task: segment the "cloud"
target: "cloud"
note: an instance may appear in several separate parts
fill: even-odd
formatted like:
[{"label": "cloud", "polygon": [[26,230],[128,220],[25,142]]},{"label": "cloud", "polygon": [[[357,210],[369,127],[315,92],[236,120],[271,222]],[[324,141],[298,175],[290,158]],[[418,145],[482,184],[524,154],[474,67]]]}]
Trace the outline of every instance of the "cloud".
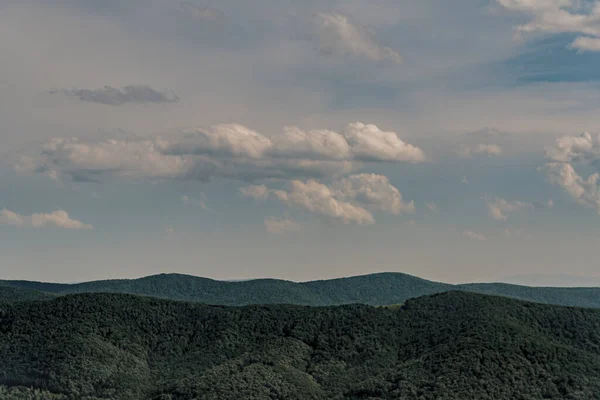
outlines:
[{"label": "cloud", "polygon": [[303,230],[303,226],[292,219],[286,218],[269,217],[264,219],[264,224],[267,231],[272,234],[279,235],[289,232],[295,232]]},{"label": "cloud", "polygon": [[500,198],[496,198],[492,199],[485,198],[484,200],[488,209],[489,215],[494,219],[498,221],[506,221],[511,213],[521,210],[526,209],[532,209],[534,208],[533,204],[519,201],[508,201],[504,199]]},{"label": "cloud", "polygon": [[520,36],[525,33],[533,33],[537,32],[551,34],[567,33],[584,35],[578,37],[572,42],[571,47],[582,51],[600,51],[600,5],[599,1],[583,2],[576,0],[497,0],[498,4],[509,10],[525,13],[531,17],[530,21],[525,24],[516,27],[516,35]]},{"label": "cloud", "polygon": [[61,93],[70,96],[78,97],[82,101],[118,106],[128,103],[170,103],[177,102],[181,99],[172,91],[158,91],[147,85],[130,85],[122,88],[122,89],[106,86],[104,88],[92,90],[88,89],[53,90],[49,93],[54,94]]},{"label": "cloud", "polygon": [[336,198],[336,193],[329,187],[312,179],[306,182],[295,180],[288,183],[287,190],[275,190],[273,193],[280,201],[287,205],[291,205],[303,208],[316,214],[341,220],[345,223],[354,222],[360,224],[371,224],[375,222],[371,213],[362,207],[357,205],[352,204],[341,199]]},{"label": "cloud", "polygon": [[395,132],[387,132],[380,130],[376,125],[357,122],[348,125],[344,131],[343,134],[351,148],[355,159],[365,161],[395,161],[420,162],[425,160],[425,156],[422,150],[401,140]]},{"label": "cloud", "polygon": [[256,200],[263,201],[267,199],[269,195],[269,190],[266,185],[249,185],[251,186],[240,188],[240,192],[243,197],[252,198]]},{"label": "cloud", "polygon": [[314,19],[315,25],[315,30],[314,41],[319,53],[327,55],[348,56],[376,62],[390,62],[398,64],[402,63],[402,57],[398,52],[388,47],[383,46],[377,43],[374,37],[366,28],[352,22],[346,16],[335,13],[330,14],[324,13],[317,13]]},{"label": "cloud", "polygon": [[471,231],[465,231],[462,233],[463,237],[470,239],[470,240],[485,241],[487,240],[486,236],[483,235],[483,234]]},{"label": "cloud", "polygon": [[493,144],[479,144],[474,146],[463,146],[459,152],[460,155],[464,157],[469,157],[473,155],[499,155],[503,153],[503,151],[501,147],[497,145]]},{"label": "cloud", "polygon": [[592,135],[587,132],[579,136],[565,136],[557,139],[555,146],[550,148],[546,149],[546,157],[548,161],[542,169],[544,171],[549,182],[559,186],[569,194],[577,203],[586,207],[595,209],[600,214],[600,193],[598,183],[600,176],[598,172],[592,173],[586,178],[582,177],[575,169],[573,164],[577,162],[591,166],[597,169],[600,164],[600,135]]},{"label": "cloud", "polygon": [[209,209],[206,203],[207,200],[205,195],[201,194],[203,198],[202,199],[202,200],[187,196],[187,195],[182,196],[181,199],[184,205],[187,206],[196,206],[201,208],[205,210],[209,210]]},{"label": "cloud", "polygon": [[582,52],[600,52],[600,38],[582,37],[578,37],[571,43],[570,47],[574,49],[578,50]]},{"label": "cloud", "polygon": [[436,204],[433,202],[426,202],[425,204],[427,208],[430,212],[434,213],[438,212],[438,208]]},{"label": "cloud", "polygon": [[195,20],[204,22],[211,21],[219,21],[225,18],[225,14],[222,10],[208,6],[200,7],[191,3],[185,2],[181,2],[181,11],[190,17]]},{"label": "cloud", "polygon": [[465,184],[466,185],[470,184],[469,183],[468,178],[465,176],[464,175],[461,179],[461,183]]},{"label": "cloud", "polygon": [[6,225],[21,228],[30,227],[34,228],[51,227],[55,227],[74,230],[86,230],[93,229],[92,225],[86,224],[70,218],[67,212],[60,210],[55,211],[49,214],[34,214],[30,216],[25,216],[5,209],[0,212],[0,225]]},{"label": "cloud", "polygon": [[336,182],[332,186],[341,198],[354,201],[371,210],[387,212],[397,215],[401,213],[409,213],[415,210],[414,202],[405,203],[399,190],[390,184],[388,178],[382,175],[370,174],[357,174]]},{"label": "cloud", "polygon": [[273,195],[284,204],[303,208],[313,213],[341,220],[345,223],[372,224],[375,220],[371,212],[376,211],[385,212],[397,215],[401,213],[411,213],[415,210],[413,201],[408,203],[404,202],[401,194],[398,189],[391,185],[385,176],[373,174],[357,174],[334,182],[329,186],[314,180],[304,182],[296,180],[289,182],[286,189],[270,190]]},{"label": "cloud", "polygon": [[115,178],[140,180],[147,179],[171,179],[204,181],[216,177],[247,181],[267,179],[329,178],[347,174],[359,168],[361,162],[421,162],[426,158],[421,149],[404,142],[393,132],[384,132],[374,125],[351,123],[340,133],[327,130],[304,131],[295,127],[288,127],[280,134],[269,137],[238,124],[223,124],[204,129],[189,130],[153,138],[94,142],[75,139],[57,139],[47,142],[37,158],[29,158],[15,167],[21,172],[26,171],[47,174],[55,178],[69,178],[74,180],[99,182]]}]

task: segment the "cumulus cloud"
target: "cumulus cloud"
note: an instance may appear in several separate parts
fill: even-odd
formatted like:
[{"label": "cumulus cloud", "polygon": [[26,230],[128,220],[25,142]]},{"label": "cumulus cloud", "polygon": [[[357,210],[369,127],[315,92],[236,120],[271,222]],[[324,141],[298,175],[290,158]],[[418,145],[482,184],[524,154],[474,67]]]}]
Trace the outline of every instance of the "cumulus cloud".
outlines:
[{"label": "cumulus cloud", "polygon": [[498,221],[506,221],[511,213],[521,210],[526,209],[530,209],[534,208],[534,204],[518,201],[508,201],[504,199],[500,198],[496,198],[492,199],[485,198],[484,200],[488,209],[489,215],[494,219]]},{"label": "cumulus cloud", "polygon": [[528,22],[515,28],[517,36],[527,33],[537,32],[551,34],[568,33],[581,35],[572,42],[571,47],[583,51],[600,51],[600,2],[596,1],[590,2],[582,2],[578,0],[497,0],[498,4],[507,9],[528,14],[532,19]]},{"label": "cumulus cloud", "polygon": [[21,228],[30,227],[34,228],[51,227],[55,227],[74,230],[86,230],[93,229],[92,225],[87,224],[70,218],[67,212],[62,210],[58,210],[48,214],[35,214],[27,216],[16,213],[6,209],[3,209],[0,213],[0,225],[6,225]]},{"label": "cumulus cloud", "polygon": [[387,177],[373,174],[357,174],[334,182],[329,186],[314,180],[310,180],[305,182],[296,180],[290,182],[285,189],[268,191],[285,204],[302,208],[317,214],[341,220],[346,223],[354,222],[360,224],[371,224],[375,222],[372,211],[380,211],[397,215],[401,213],[409,213],[414,211],[414,205],[412,201],[408,203],[404,202],[401,193],[389,183]]},{"label": "cumulus cloud", "polygon": [[399,190],[390,184],[388,178],[384,176],[375,174],[356,174],[334,183],[333,187],[341,198],[351,200],[357,202],[367,208],[376,211],[388,212],[397,215],[401,213],[415,212],[414,202],[405,203]]},{"label": "cumulus cloud", "polygon": [[600,214],[600,193],[598,185],[600,174],[597,172],[591,174],[586,178],[582,177],[575,169],[573,164],[577,162],[591,166],[597,169],[600,164],[600,135],[593,135],[585,133],[580,136],[567,136],[557,139],[555,146],[550,148],[546,149],[546,157],[548,161],[542,169],[546,174],[548,181],[563,188],[576,202],[586,207],[593,208]]},{"label": "cumulus cloud", "polygon": [[158,91],[147,85],[129,85],[120,89],[109,86],[99,89],[82,89],[60,90],[53,90],[49,93],[54,94],[61,93],[70,96],[78,97],[82,101],[118,106],[128,103],[170,103],[177,102],[181,99],[172,91]]},{"label": "cumulus cloud", "polygon": [[495,144],[479,144],[472,146],[462,146],[459,152],[460,155],[464,157],[469,157],[473,155],[499,155],[503,152],[501,147]]},{"label": "cumulus cloud", "polygon": [[486,236],[483,235],[483,234],[471,231],[465,231],[462,233],[463,237],[470,239],[470,240],[485,241],[487,240]]},{"label": "cumulus cloud", "polygon": [[402,63],[402,57],[398,52],[390,48],[378,44],[371,32],[365,28],[349,20],[346,16],[335,13],[330,14],[326,13],[317,13],[314,18],[315,28],[314,41],[318,51],[322,54],[329,55],[347,56],[364,59],[376,62],[390,62],[398,64]]},{"label": "cumulus cloud", "polygon": [[375,222],[372,214],[364,208],[358,205],[352,204],[336,197],[336,192],[329,187],[315,180],[309,180],[306,182],[296,180],[289,182],[287,190],[276,190],[272,193],[284,204],[300,207],[317,214],[324,216],[342,220],[345,223],[354,222],[360,224],[371,224]]},{"label": "cumulus cloud", "polygon": [[297,222],[289,218],[268,217],[264,219],[264,224],[267,231],[272,234],[279,235],[289,232],[295,232],[303,230],[303,226]]},{"label": "cumulus cloud", "polygon": [[327,178],[347,174],[358,168],[360,162],[419,162],[426,159],[422,150],[403,141],[393,132],[384,132],[374,125],[354,123],[348,125],[341,133],[325,130],[304,131],[295,127],[288,127],[280,134],[269,137],[238,124],[223,124],[204,129],[190,130],[151,139],[111,140],[91,142],[74,139],[56,139],[46,143],[38,158],[30,158],[16,167],[20,170],[47,174],[57,178],[68,178],[85,181],[101,181],[112,178],[205,180],[217,177],[249,181],[263,179]]}]

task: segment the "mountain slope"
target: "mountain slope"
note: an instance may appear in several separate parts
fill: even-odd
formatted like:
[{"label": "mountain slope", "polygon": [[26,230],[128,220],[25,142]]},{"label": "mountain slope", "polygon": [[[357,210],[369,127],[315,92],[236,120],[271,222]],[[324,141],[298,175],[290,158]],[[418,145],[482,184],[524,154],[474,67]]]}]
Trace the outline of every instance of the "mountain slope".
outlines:
[{"label": "mountain slope", "polygon": [[52,294],[46,292],[42,292],[26,288],[5,286],[0,286],[0,302],[26,301],[29,300],[49,300],[55,298],[56,296]]},{"label": "mountain slope", "polygon": [[0,386],[0,395],[14,391],[16,386],[47,390],[57,399],[95,397],[118,399],[376,399],[593,399],[600,393],[600,310],[558,307],[463,292],[450,292],[408,301],[401,309],[374,308],[362,305],[316,308],[296,306],[251,306],[234,308],[204,305],[117,294],[85,294],[60,297],[50,301],[5,304],[0,306]]},{"label": "mountain slope", "polygon": [[399,304],[410,298],[453,290],[460,290],[511,297],[524,300],[550,304],[600,308],[600,288],[544,288],[499,284],[476,284],[454,285],[429,281],[401,273],[382,273],[362,276],[300,283],[273,279],[264,279],[236,282],[220,281],[179,274],[164,274],[129,280],[112,280],[88,282],[76,284],[59,284],[23,281],[0,281],[0,286],[9,286],[41,291],[61,295],[77,293],[90,293],[99,292],[136,294],[169,299],[224,305],[273,304],[292,304],[316,306],[338,305],[358,303],[373,305]]}]

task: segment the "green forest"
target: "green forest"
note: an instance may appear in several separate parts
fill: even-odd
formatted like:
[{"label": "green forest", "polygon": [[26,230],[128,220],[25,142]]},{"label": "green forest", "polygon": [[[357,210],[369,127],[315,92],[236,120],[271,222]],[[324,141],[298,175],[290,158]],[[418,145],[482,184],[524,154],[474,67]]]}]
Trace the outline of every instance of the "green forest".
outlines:
[{"label": "green forest", "polygon": [[22,281],[0,281],[0,299],[8,296],[3,296],[4,287],[23,289],[27,291],[18,296],[32,299],[53,298],[49,295],[62,295],[78,293],[128,293],[177,300],[198,302],[208,304],[237,306],[255,304],[291,304],[317,306],[327,306],[359,303],[373,305],[399,304],[411,298],[449,291],[458,290],[503,296],[524,300],[548,304],[600,308],[600,288],[553,288],[531,287],[494,283],[454,285],[430,281],[402,273],[382,273],[362,276],[299,283],[273,279],[262,279],[238,282],[220,281],[180,274],[161,274],[138,279],[109,280],[70,284],[63,284]]},{"label": "green forest", "polygon": [[241,307],[213,306],[123,294],[82,294],[62,296],[46,301],[0,303],[0,399],[143,399],[166,400],[201,399],[505,399],[597,399],[600,395],[600,310],[543,305],[499,297],[463,292],[448,292],[409,300],[397,307],[375,307],[367,305],[349,305],[333,307],[314,307],[287,305],[257,305]]}]

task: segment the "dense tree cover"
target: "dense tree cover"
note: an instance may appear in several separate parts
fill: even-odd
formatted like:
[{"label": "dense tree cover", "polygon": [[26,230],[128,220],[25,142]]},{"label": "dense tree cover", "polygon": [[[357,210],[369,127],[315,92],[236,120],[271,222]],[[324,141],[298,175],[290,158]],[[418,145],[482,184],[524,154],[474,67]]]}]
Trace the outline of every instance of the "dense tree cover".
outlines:
[{"label": "dense tree cover", "polygon": [[274,304],[292,304],[318,306],[338,305],[358,303],[374,305],[382,305],[403,303],[406,299],[453,290],[463,290],[512,297],[524,300],[550,304],[600,308],[600,288],[537,288],[500,284],[470,284],[457,286],[429,281],[401,273],[384,273],[356,277],[300,283],[271,279],[266,279],[238,282],[217,281],[209,279],[177,274],[165,274],[130,280],[113,280],[89,282],[77,284],[61,284],[21,281],[0,281],[0,286],[18,287],[62,295],[67,294],[100,292],[137,294],[155,297],[223,305]]},{"label": "dense tree cover", "polygon": [[498,399],[597,399],[600,392],[600,310],[551,306],[465,292],[450,292],[407,301],[402,307],[375,307],[360,305],[315,308],[302,306],[276,305],[233,307],[213,306],[120,294],[86,294],[62,296],[50,301],[17,302],[0,304],[0,386],[0,398],[100,399],[144,399],[167,400],[200,399]]},{"label": "dense tree cover", "polygon": [[0,286],[0,302],[24,301],[29,300],[47,300],[55,298],[56,296],[52,294],[29,289],[16,287]]}]

